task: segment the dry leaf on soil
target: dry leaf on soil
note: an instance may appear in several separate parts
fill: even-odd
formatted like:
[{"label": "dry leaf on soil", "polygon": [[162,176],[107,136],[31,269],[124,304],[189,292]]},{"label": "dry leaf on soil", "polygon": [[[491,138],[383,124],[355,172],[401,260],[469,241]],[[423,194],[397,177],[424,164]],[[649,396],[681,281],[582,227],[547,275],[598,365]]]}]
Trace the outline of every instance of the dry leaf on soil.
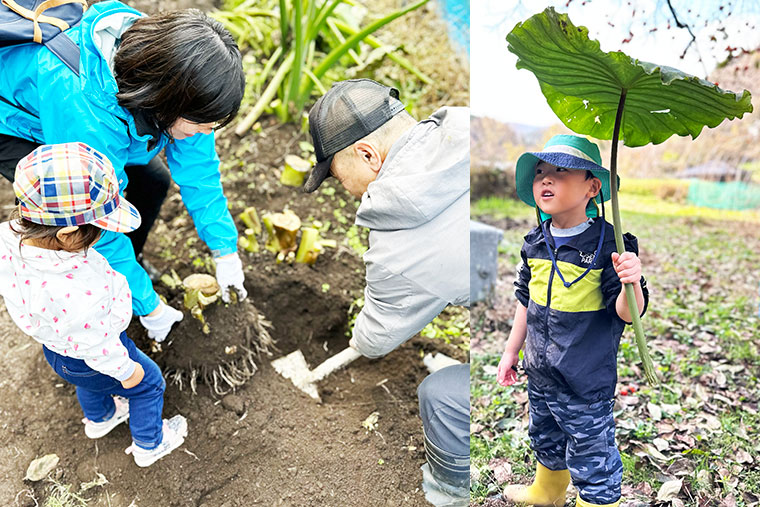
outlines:
[{"label": "dry leaf on soil", "polygon": [[668,501],[676,498],[682,487],[682,480],[673,480],[664,482],[658,491],[657,498],[658,501]]},{"label": "dry leaf on soil", "polygon": [[49,454],[31,461],[26,473],[25,480],[36,481],[44,479],[57,465],[59,461],[57,454]]}]

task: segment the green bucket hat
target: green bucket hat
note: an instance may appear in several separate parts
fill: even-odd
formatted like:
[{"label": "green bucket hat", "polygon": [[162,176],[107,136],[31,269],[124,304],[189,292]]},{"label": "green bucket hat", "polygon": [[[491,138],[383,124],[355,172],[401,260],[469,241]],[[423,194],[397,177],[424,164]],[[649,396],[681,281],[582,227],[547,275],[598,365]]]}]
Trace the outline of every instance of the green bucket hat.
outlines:
[{"label": "green bucket hat", "polygon": [[[602,182],[601,192],[593,200],[600,204],[610,198],[610,171],[603,167],[599,150],[596,144],[583,137],[572,135],[555,135],[546,144],[541,152],[526,152],[517,161],[515,173],[517,195],[524,202],[532,207],[537,207],[533,195],[533,182],[535,174],[535,167],[540,160],[550,164],[567,169],[589,171]],[[591,199],[586,210],[588,216],[592,217],[599,216],[598,209]],[[541,212],[542,221],[550,216]],[[618,176],[618,188],[621,181]]]}]

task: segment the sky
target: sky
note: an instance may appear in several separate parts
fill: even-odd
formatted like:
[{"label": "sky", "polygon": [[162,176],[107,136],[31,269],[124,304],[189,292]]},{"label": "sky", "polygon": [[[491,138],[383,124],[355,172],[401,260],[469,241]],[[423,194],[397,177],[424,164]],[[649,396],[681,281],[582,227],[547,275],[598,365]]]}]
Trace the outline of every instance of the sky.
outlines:
[{"label": "sky", "polygon": [[[517,57],[507,50],[506,35],[516,24],[552,5],[559,12],[567,13],[574,25],[587,27],[591,38],[599,40],[604,52],[621,50],[630,56],[641,60],[669,66],[704,78],[727,53],[723,50],[728,43],[751,48],[760,47],[760,9],[751,1],[733,0],[733,15],[726,18],[726,31],[731,37],[714,43],[709,40],[710,35],[717,34],[710,22],[705,28],[703,18],[694,18],[697,12],[713,12],[730,1],[696,0],[689,2],[673,0],[680,17],[692,20],[700,53],[705,62],[700,62],[697,51],[689,51],[684,59],[679,58],[691,38],[685,29],[664,30],[662,25],[666,24],[669,12],[664,0],[631,0],[631,7],[626,0],[574,0],[568,9],[565,1],[529,0],[471,0],[470,56],[471,76],[470,97],[471,111],[474,116],[487,116],[501,121],[539,126],[560,123],[547,104],[531,71],[515,69]],[[649,33],[650,27],[641,27],[642,20],[658,24],[659,30]],[[622,43],[631,28],[636,33],[629,43]],[[631,14],[634,8],[640,13],[651,13],[633,18]],[[759,24],[755,30],[745,27],[747,22]],[[678,8],[687,4],[694,10],[693,14],[685,7]],[[720,46],[719,50],[711,51],[712,44]],[[636,19],[637,24],[631,27],[631,19]]]}]

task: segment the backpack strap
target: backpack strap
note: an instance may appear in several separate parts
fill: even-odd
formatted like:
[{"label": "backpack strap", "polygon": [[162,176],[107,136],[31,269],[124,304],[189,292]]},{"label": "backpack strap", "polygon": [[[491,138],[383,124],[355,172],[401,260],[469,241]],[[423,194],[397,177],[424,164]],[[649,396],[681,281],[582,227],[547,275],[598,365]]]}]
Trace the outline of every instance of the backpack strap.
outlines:
[{"label": "backpack strap", "polygon": [[63,31],[69,28],[69,24],[63,20],[52,16],[42,14],[48,9],[71,3],[80,3],[83,7],[83,13],[87,8],[86,0],[47,0],[43,2],[32,11],[20,5],[14,0],[2,0],[2,4],[23,17],[32,21],[34,25],[34,31],[33,40],[38,43],[42,43],[42,32],[39,23],[41,22],[53,25]]},{"label": "backpack strap", "polygon": [[79,46],[69,37],[65,33],[60,33],[47,41],[44,45],[53,53],[70,69],[77,75],[79,75],[79,69],[80,53]]},{"label": "backpack strap", "polygon": [[[0,0],[4,5],[21,16],[33,22],[34,29],[33,36],[34,42],[42,43],[52,52],[69,68],[77,75],[79,75],[79,58],[80,54],[78,45],[70,38],[63,33],[71,26],[63,19],[43,14],[46,10],[66,4],[78,3],[82,5],[83,13],[88,7],[86,0],[46,0],[32,10],[19,5],[15,0]],[[43,43],[40,23],[45,23],[56,27],[62,31]]]}]

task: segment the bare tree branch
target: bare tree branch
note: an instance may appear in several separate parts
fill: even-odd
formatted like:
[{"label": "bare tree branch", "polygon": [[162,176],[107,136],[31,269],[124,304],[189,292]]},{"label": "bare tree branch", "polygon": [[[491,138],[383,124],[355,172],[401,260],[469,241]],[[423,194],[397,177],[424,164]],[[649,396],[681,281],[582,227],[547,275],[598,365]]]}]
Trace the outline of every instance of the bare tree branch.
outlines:
[{"label": "bare tree branch", "polygon": [[706,80],[709,73],[705,67],[703,59],[696,42],[696,37],[691,28],[688,24],[682,23],[679,19],[675,10],[670,0],[666,0],[669,9],[675,21],[676,26],[679,28],[685,28],[691,36],[691,39],[680,56],[681,59],[683,59],[693,43],[699,57],[699,60],[703,67],[704,73]]}]

